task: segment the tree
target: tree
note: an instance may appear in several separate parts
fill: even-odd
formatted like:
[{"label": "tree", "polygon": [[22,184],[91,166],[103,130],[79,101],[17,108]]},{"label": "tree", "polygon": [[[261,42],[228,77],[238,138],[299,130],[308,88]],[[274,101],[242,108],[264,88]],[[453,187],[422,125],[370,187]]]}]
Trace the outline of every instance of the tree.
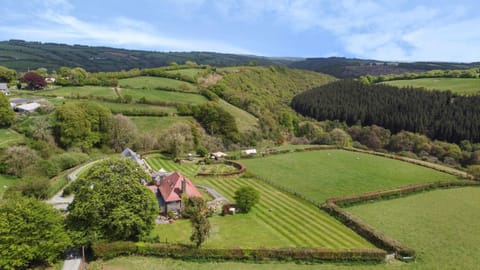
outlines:
[{"label": "tree", "polygon": [[23,75],[21,79],[20,79],[22,82],[27,84],[27,88],[33,90],[42,89],[47,85],[45,79],[41,76],[34,72],[27,72],[27,73]]},{"label": "tree", "polygon": [[112,117],[111,126],[109,130],[109,138],[110,146],[117,152],[121,151],[127,147],[131,147],[133,144],[136,136],[137,130],[136,125],[127,117],[121,114],[117,114]]},{"label": "tree", "polygon": [[259,202],[260,196],[257,190],[256,190],[250,186],[244,186],[235,191],[234,196],[235,202],[236,200],[236,204],[242,211],[247,212],[249,212],[252,207],[257,203]]},{"label": "tree", "polygon": [[75,198],[68,208],[69,212],[67,219],[68,226],[73,233],[73,237],[77,244],[90,245],[93,241],[104,239],[112,241],[121,240],[127,240],[136,241],[149,234],[154,225],[154,221],[158,213],[157,200],[153,192],[146,188],[141,182],[150,179],[149,175],[130,159],[118,159],[101,161],[88,170],[85,176],[74,182]]},{"label": "tree", "polygon": [[39,158],[35,150],[33,150],[26,146],[9,146],[6,150],[3,163],[6,165],[6,173],[19,177],[22,177],[25,173],[28,167],[36,163]]},{"label": "tree", "polygon": [[17,74],[15,70],[0,66],[0,82],[4,82],[8,83],[13,82],[16,80],[17,76]]},{"label": "tree", "polygon": [[13,123],[15,115],[15,113],[11,108],[10,103],[7,97],[2,93],[0,93],[0,128],[3,127],[8,127]]},{"label": "tree", "polygon": [[194,197],[190,197],[184,198],[184,208],[182,214],[190,220],[192,227],[192,234],[190,240],[195,243],[198,249],[204,241],[208,238],[211,227],[207,217],[208,217],[209,210],[206,203],[202,198]]},{"label": "tree", "polygon": [[171,154],[174,158],[194,149],[194,137],[192,133],[192,126],[186,123],[178,122],[170,127],[159,139],[159,143],[163,149]]},{"label": "tree", "polygon": [[480,165],[472,165],[467,167],[467,172],[473,176],[476,178],[474,179],[480,179]]},{"label": "tree", "polygon": [[71,242],[64,228],[63,219],[60,213],[56,210],[44,203],[35,199],[18,196],[14,196],[0,203],[0,269],[14,269],[25,268],[34,263],[52,263],[61,256],[65,249],[70,246]]}]

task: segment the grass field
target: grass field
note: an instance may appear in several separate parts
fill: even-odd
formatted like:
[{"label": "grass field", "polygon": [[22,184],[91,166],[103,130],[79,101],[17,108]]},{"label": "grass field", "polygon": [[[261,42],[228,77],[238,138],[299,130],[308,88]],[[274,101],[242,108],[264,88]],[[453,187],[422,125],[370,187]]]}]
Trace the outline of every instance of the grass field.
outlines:
[{"label": "grass field", "polygon": [[401,80],[392,81],[384,82],[387,84],[400,87],[412,86],[415,87],[423,87],[430,90],[450,90],[455,93],[467,95],[480,94],[480,79],[468,78],[421,78],[423,79]]},{"label": "grass field", "polygon": [[133,97],[134,100],[138,100],[143,97],[148,101],[155,102],[170,102],[190,104],[196,104],[203,103],[209,101],[203,96],[198,94],[167,91],[147,89],[121,89],[119,93],[123,96],[129,95]]},{"label": "grass field", "polygon": [[434,170],[404,162],[372,155],[340,150],[324,150],[274,155],[263,158],[247,159],[239,161],[246,165],[248,171],[296,191],[311,199],[321,202],[330,197],[356,194],[371,191],[396,187],[413,183],[430,182],[441,180],[453,180],[454,176],[438,172]]},{"label": "grass field", "polygon": [[[245,247],[285,247],[290,246],[294,247],[309,246],[332,248],[331,249],[373,247],[371,244],[313,205],[307,202],[280,191],[258,179],[238,177],[236,178],[194,177],[200,166],[193,163],[178,164],[160,156],[152,156],[146,160],[154,170],[162,168],[168,171],[181,171],[195,183],[212,187],[232,201],[235,190],[242,186],[248,185],[260,192],[260,202],[247,214],[240,214],[224,217],[216,216],[211,218],[212,228],[211,236],[205,243],[205,247],[230,247],[234,246]],[[174,242],[189,243],[190,227],[187,221],[181,221],[173,224],[163,225],[158,225],[155,230],[163,240],[162,236],[168,236],[168,242]]]},{"label": "grass field", "polygon": [[190,77],[190,78],[194,79],[196,75],[206,70],[204,69],[191,68],[189,69],[184,69],[172,70],[166,71],[167,73],[174,74],[179,74]]},{"label": "grass field", "polygon": [[233,116],[234,116],[237,126],[240,132],[251,131],[257,130],[258,128],[258,120],[256,117],[249,113],[235,106],[228,103],[222,99],[220,99],[219,102],[220,107],[224,109],[228,112]]},{"label": "grass field", "polygon": [[136,124],[137,128],[140,132],[151,131],[162,131],[168,129],[172,125],[178,122],[183,122],[187,123],[191,121],[196,121],[191,117],[165,117],[133,116],[128,117]]},{"label": "grass field", "polygon": [[132,104],[116,103],[108,102],[90,101],[98,104],[109,109],[114,113],[130,112],[134,113],[135,112],[160,113],[162,112],[170,114],[176,113],[177,111],[175,107],[159,106],[144,104]]},{"label": "grass field", "polygon": [[175,89],[181,91],[192,92],[197,91],[195,86],[188,82],[168,78],[156,77],[142,76],[138,77],[123,79],[119,80],[120,87],[125,88],[144,88],[148,89],[163,88],[168,88]]},{"label": "grass field", "polygon": [[52,95],[68,97],[74,97],[78,96],[83,97],[93,96],[100,97],[104,97],[114,99],[118,97],[115,92],[113,88],[109,87],[91,86],[82,86],[80,87],[61,87],[50,90],[45,90],[37,91],[36,94],[41,95]]},{"label": "grass field", "polygon": [[11,129],[0,129],[0,148],[3,148],[16,143],[21,142],[24,140],[24,136],[18,133]]},{"label": "grass field", "polygon": [[5,175],[1,175],[0,173],[0,200],[3,196],[3,195],[7,188],[14,184],[15,182],[18,178],[11,176]]},{"label": "grass field", "polygon": [[434,191],[386,201],[355,206],[347,209],[363,220],[390,236],[416,249],[417,253],[417,262],[412,265],[412,269],[478,269],[480,262],[480,222],[480,188],[470,187]]}]

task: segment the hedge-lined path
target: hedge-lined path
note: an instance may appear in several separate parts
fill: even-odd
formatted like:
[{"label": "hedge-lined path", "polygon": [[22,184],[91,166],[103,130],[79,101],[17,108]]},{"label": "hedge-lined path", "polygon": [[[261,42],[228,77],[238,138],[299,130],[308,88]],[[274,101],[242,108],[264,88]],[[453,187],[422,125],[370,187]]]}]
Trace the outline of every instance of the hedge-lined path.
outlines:
[{"label": "hedge-lined path", "polygon": [[354,248],[373,248],[372,244],[367,241],[324,212],[313,205],[294,196],[281,191],[270,185],[264,182],[254,178],[236,177],[222,178],[218,177],[194,177],[200,167],[198,165],[191,163],[178,164],[159,155],[146,157],[146,160],[153,169],[157,170],[163,168],[168,171],[179,171],[191,179],[195,184],[206,185],[210,186],[222,194],[232,202],[235,190],[242,186],[247,185],[251,186],[260,193],[260,201],[248,215],[254,215],[257,220],[277,233],[273,237],[281,237],[292,246],[301,247],[322,247],[335,249]]}]

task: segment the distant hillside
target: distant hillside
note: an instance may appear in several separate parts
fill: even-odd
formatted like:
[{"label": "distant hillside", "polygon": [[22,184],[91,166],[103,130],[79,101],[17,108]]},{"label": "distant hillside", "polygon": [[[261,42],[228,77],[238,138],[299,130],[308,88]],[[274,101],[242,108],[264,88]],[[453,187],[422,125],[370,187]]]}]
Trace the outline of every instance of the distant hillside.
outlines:
[{"label": "distant hillside", "polygon": [[73,67],[81,67],[91,72],[102,71],[113,71],[126,70],[134,68],[143,68],[163,66],[167,65],[173,62],[183,63],[188,61],[215,66],[229,66],[253,64],[264,65],[283,65],[293,61],[288,58],[270,58],[255,56],[216,53],[208,52],[161,52],[121,49],[105,47],[96,47],[81,45],[73,45],[50,43],[32,42],[28,42],[20,40],[11,40],[9,41],[0,41],[0,66],[4,66],[15,69],[18,71],[25,71],[29,69],[45,68],[58,70],[60,66]]},{"label": "distant hillside", "polygon": [[392,74],[400,74],[408,72],[421,72],[438,69],[444,70],[449,69],[464,69],[480,67],[480,62],[470,63],[429,62],[413,62],[409,63],[395,62],[389,62],[373,60],[337,57],[330,57],[328,58],[308,58],[304,60],[297,61],[290,63],[289,67],[311,70],[332,75],[339,78],[352,78],[367,75],[375,75],[373,76]]}]

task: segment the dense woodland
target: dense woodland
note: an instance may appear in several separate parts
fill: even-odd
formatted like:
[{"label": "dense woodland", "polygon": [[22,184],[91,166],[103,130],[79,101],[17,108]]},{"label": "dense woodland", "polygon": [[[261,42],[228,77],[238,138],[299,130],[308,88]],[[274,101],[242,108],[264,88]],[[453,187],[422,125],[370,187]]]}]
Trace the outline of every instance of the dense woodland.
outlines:
[{"label": "dense woodland", "polygon": [[296,96],[292,102],[293,109],[302,114],[313,117],[319,120],[336,120],[345,121],[349,126],[359,122],[363,125],[378,125],[389,129],[393,132],[404,130],[425,134],[432,138],[454,142],[459,142],[466,139],[475,142],[480,142],[480,96],[465,97],[455,95],[449,92],[431,91],[424,91],[423,89],[405,88],[400,89],[395,87],[384,85],[369,85],[351,80],[345,80],[336,82],[308,91]]}]

